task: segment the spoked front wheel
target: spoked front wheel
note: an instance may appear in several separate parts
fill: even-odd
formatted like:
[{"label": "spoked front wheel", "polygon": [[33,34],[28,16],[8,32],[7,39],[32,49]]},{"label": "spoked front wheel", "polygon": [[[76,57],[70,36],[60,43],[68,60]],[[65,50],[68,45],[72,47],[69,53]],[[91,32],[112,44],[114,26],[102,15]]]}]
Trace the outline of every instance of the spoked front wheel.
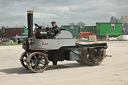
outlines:
[{"label": "spoked front wheel", "polygon": [[28,57],[30,53],[26,51],[24,52],[23,52],[20,58],[20,61],[21,65],[27,69],[28,69],[27,64],[27,57]]},{"label": "spoked front wheel", "polygon": [[38,73],[43,72],[48,66],[48,59],[46,55],[44,53],[40,52],[33,52],[35,53],[30,54],[27,59],[27,63],[28,61],[27,65],[29,69],[33,72]]}]

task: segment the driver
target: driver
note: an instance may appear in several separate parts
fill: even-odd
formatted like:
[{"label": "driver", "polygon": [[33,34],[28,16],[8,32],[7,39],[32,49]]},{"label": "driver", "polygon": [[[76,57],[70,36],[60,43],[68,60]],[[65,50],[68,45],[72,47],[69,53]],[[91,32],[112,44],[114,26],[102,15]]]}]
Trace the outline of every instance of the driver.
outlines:
[{"label": "driver", "polygon": [[54,36],[58,33],[60,32],[60,28],[57,26],[55,21],[52,21],[51,24],[52,26],[52,30],[54,34],[52,35]]},{"label": "driver", "polygon": [[57,26],[55,21],[52,21],[51,23],[53,31],[55,28],[55,30],[59,30],[59,27]]}]

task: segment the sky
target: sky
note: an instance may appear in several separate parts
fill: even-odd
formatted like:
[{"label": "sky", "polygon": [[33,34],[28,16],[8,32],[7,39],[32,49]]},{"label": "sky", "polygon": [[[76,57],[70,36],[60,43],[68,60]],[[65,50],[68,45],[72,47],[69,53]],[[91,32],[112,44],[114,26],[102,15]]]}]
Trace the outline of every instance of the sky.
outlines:
[{"label": "sky", "polygon": [[128,0],[0,0],[0,27],[5,26],[27,26],[27,15],[26,11],[28,11],[30,10],[34,11],[33,18],[34,19],[33,22],[38,24],[41,25],[42,25],[43,22],[46,25],[50,25],[51,23],[51,21],[56,21],[59,26],[63,25],[67,25],[70,23],[74,23],[83,22],[87,25],[95,25],[96,22],[109,22],[111,17],[112,16],[113,16],[120,19],[122,15],[123,16],[128,16]]}]

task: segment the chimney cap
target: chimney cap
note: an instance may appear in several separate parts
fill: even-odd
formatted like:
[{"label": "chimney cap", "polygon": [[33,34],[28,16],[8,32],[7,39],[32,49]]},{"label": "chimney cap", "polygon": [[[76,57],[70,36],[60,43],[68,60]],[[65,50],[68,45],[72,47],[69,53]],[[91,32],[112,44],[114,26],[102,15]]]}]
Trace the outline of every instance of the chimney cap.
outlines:
[{"label": "chimney cap", "polygon": [[33,11],[27,11],[27,13],[33,13]]}]

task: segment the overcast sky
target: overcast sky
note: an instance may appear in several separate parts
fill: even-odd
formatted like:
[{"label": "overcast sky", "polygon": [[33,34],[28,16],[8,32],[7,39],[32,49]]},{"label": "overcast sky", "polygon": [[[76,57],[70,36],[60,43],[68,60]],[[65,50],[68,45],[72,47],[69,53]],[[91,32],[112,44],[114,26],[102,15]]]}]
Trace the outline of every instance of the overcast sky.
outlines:
[{"label": "overcast sky", "polygon": [[62,25],[67,25],[67,24],[72,22],[75,23],[79,22],[83,22],[87,25],[95,25],[96,22],[106,22],[110,21],[110,17],[113,16],[120,19],[122,15],[123,16],[124,16],[128,15],[128,0],[0,0],[0,27],[3,26],[26,26],[26,11],[31,10],[35,11],[34,12],[34,23],[38,23],[41,26],[44,21],[45,25],[50,25],[51,20],[52,21],[56,21],[59,26]]}]

